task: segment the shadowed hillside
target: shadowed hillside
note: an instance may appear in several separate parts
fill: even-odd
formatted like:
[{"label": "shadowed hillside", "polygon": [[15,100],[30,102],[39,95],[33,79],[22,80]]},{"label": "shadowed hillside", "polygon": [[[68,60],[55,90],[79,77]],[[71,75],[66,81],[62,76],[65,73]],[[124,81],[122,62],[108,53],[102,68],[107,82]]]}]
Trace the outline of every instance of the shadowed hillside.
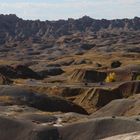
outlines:
[{"label": "shadowed hillside", "polygon": [[[11,58],[23,59],[28,58],[26,59],[35,58],[44,58],[51,59],[63,55],[71,53],[72,54],[80,54],[89,50],[97,50],[109,52],[117,51],[121,50],[129,52],[140,52],[139,44],[140,32],[140,18],[136,17],[133,19],[124,19],[108,20],[104,19],[100,20],[93,19],[87,16],[85,16],[79,19],[74,20],[74,19],[63,20],[53,21],[43,21],[35,20],[37,21],[25,20],[19,18],[15,15],[0,15],[0,57],[4,58],[9,56]],[[48,55],[52,53],[52,56]]]}]

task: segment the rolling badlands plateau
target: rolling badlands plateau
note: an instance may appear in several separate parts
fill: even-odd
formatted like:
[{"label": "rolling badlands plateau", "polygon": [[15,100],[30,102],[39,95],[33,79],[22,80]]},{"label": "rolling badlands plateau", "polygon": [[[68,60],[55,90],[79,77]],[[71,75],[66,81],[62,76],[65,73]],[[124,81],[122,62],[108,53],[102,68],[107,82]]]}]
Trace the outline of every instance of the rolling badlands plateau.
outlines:
[{"label": "rolling badlands plateau", "polygon": [[140,139],[140,17],[109,20],[103,19],[100,20],[94,19],[87,16],[77,19],[60,20],[56,21],[24,20],[12,14],[7,15],[0,15],[0,140],[119,140],[136,140]]}]

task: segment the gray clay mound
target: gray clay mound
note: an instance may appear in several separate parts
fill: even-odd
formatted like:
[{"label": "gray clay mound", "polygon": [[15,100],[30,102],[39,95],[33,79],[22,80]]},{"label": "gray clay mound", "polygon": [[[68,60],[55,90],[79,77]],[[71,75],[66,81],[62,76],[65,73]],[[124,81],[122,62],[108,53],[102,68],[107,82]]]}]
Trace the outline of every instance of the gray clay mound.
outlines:
[{"label": "gray clay mound", "polygon": [[107,118],[103,118],[90,120],[86,122],[79,123],[68,126],[63,127],[59,128],[62,138],[62,140],[75,140],[79,139],[84,140],[95,140],[111,136],[119,134],[127,133],[132,132],[139,131],[140,129],[140,122],[135,120],[132,120],[124,118],[118,118],[114,119],[109,117]]},{"label": "gray clay mound", "polygon": [[140,94],[138,94],[131,97],[132,98],[124,99],[120,99],[111,101],[110,103],[103,107],[102,108],[91,115],[92,119],[94,117],[112,116],[128,116],[139,115],[140,113]]},{"label": "gray clay mound", "polygon": [[87,112],[81,107],[69,101],[59,97],[55,96],[50,96],[36,93],[29,91],[31,90],[26,90],[22,88],[14,86],[0,86],[0,102],[5,103],[5,105],[25,105],[39,109],[44,111],[48,111],[52,112],[55,111],[70,112],[74,112],[86,114]]}]

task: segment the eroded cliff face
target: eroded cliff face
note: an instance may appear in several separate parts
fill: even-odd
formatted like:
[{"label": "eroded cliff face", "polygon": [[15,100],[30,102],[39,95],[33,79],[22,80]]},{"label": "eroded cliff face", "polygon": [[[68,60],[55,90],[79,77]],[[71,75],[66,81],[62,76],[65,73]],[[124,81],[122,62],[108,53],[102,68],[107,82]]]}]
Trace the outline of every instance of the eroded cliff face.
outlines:
[{"label": "eroded cliff face", "polygon": [[140,52],[139,44],[140,44],[139,37],[140,39],[140,18],[136,17],[133,19],[128,19],[106,20],[104,19],[100,20],[96,20],[86,16],[76,20],[72,19],[65,20],[51,21],[43,21],[35,20],[37,21],[25,20],[19,18],[15,15],[0,15],[0,58],[29,59],[33,59],[37,58],[42,59],[46,58],[47,59],[52,59],[58,57],[62,55],[75,54],[81,54],[86,52],[90,50],[93,51],[97,51],[110,52],[117,51],[136,52]]},{"label": "eroded cliff face", "polygon": [[31,39],[36,42],[36,41],[39,42],[43,40],[48,40],[46,39],[51,38],[55,39],[62,36],[67,35],[71,35],[76,33],[87,34],[95,37],[96,38],[100,37],[104,38],[115,35],[116,34],[110,34],[115,31],[116,31],[121,34],[120,35],[124,32],[130,32],[139,31],[140,29],[140,18],[136,17],[133,19],[124,19],[108,20],[104,19],[100,20],[96,20],[86,16],[76,20],[72,19],[65,20],[51,21],[43,21],[35,20],[37,21],[25,20],[19,18],[15,15],[10,14],[12,15],[0,15],[0,26],[1,34],[0,32],[1,40],[1,44],[5,43],[5,42],[13,40],[20,41],[26,39]]}]

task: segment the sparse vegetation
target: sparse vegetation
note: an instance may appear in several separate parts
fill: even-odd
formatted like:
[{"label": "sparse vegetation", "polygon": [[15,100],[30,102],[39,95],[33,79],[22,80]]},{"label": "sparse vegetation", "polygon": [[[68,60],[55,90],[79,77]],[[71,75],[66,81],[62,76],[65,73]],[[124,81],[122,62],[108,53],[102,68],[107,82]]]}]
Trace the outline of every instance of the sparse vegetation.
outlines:
[{"label": "sparse vegetation", "polygon": [[114,72],[110,73],[109,74],[106,78],[105,81],[106,82],[108,83],[109,82],[115,82],[116,80],[116,73]]}]

